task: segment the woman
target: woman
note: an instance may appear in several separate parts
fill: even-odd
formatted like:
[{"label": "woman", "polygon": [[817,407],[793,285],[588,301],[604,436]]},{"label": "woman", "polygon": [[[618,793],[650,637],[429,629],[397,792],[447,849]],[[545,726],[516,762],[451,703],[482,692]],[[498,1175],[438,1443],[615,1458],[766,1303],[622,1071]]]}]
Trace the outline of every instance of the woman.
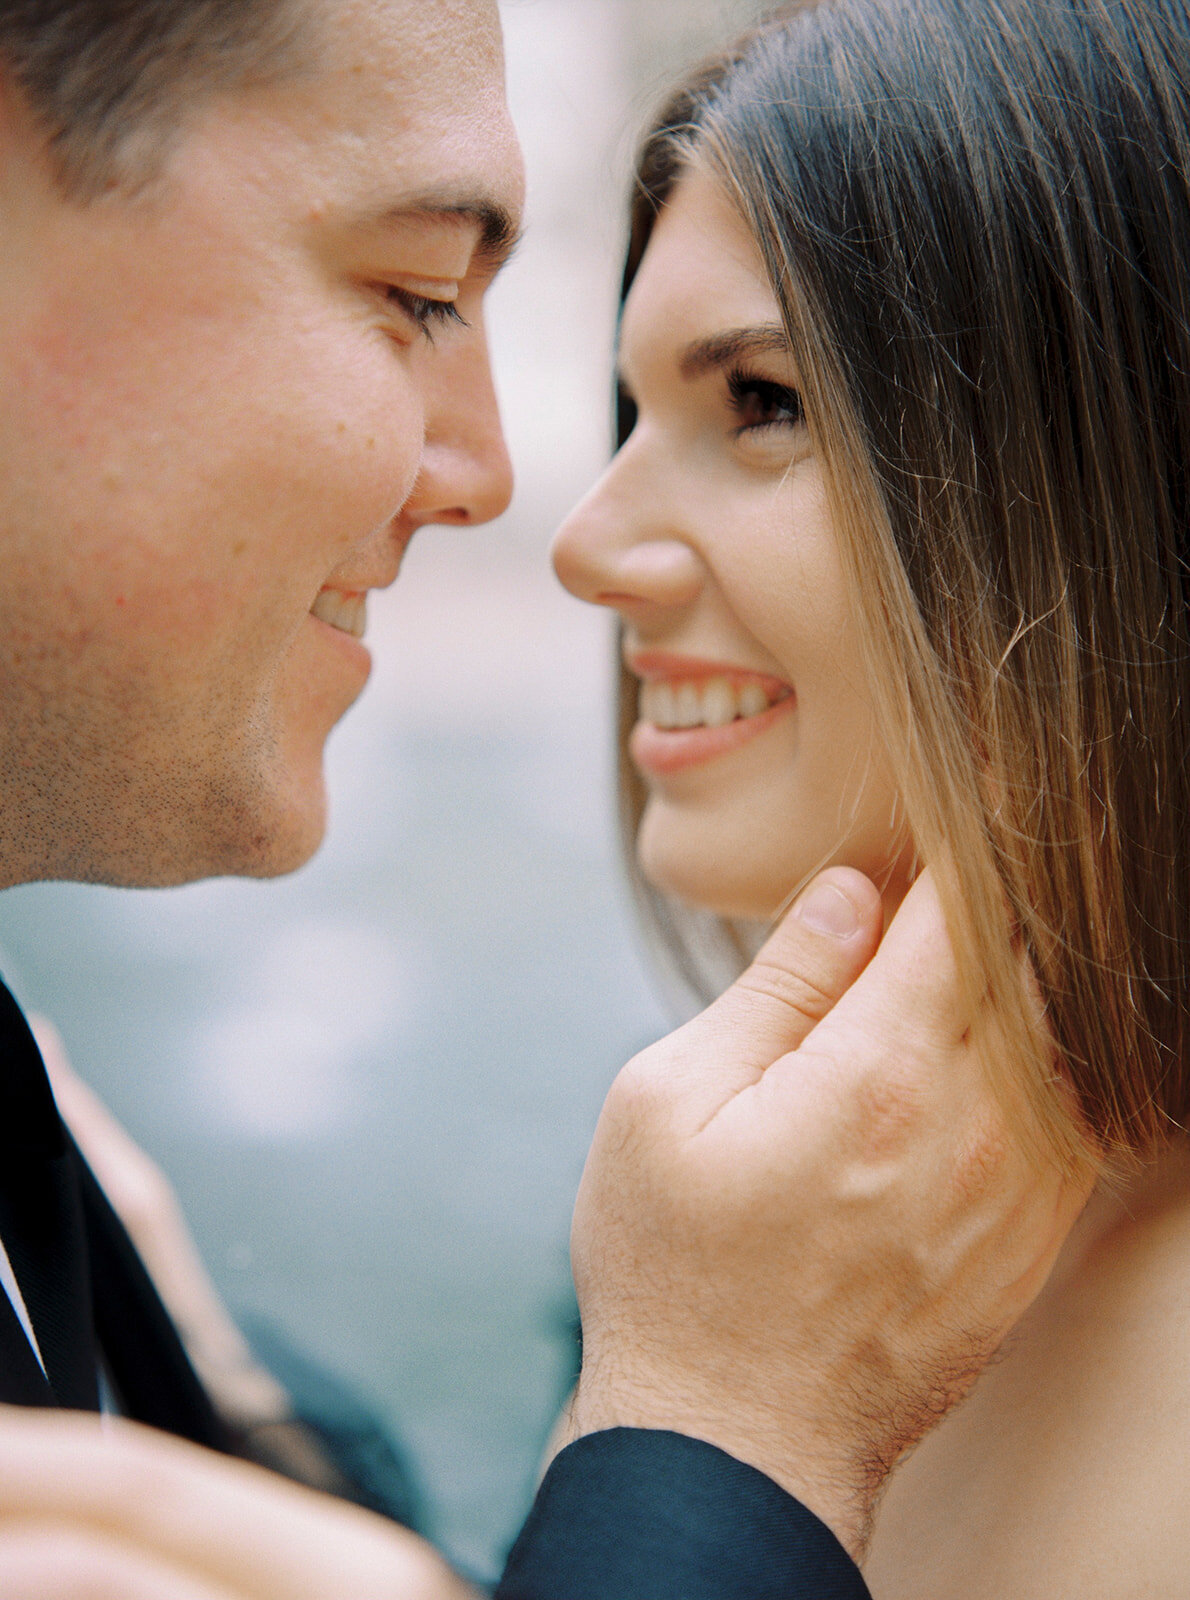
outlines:
[{"label": "woman", "polygon": [[[1190,16],[1176,0],[825,0],[793,7],[679,89],[646,140],[638,174],[621,336],[622,446],[608,472],[560,532],[554,562],[572,591],[620,613],[625,659],[626,806],[647,914],[686,984],[727,977],[729,962],[821,864],[844,861],[876,879],[891,913],[924,860],[940,871],[968,982],[1015,1073],[1004,1094],[1026,1093],[1061,1161],[1095,1148],[1104,1177],[1040,1301],[970,1402],[933,1433],[893,1484],[876,1528],[867,1575],[877,1598],[1171,1595],[1183,1592],[1190,1538],[1186,1421],[1190,1413],[1190,919],[1190,640],[1185,569],[1190,551]],[[1021,952],[1045,1005],[1040,1027]]]}]

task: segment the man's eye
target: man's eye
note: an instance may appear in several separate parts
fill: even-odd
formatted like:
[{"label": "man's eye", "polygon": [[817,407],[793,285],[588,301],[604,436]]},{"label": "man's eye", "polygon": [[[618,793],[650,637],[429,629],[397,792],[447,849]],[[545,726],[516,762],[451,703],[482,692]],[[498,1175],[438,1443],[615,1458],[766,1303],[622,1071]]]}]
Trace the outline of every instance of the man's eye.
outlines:
[{"label": "man's eye", "polygon": [[734,371],[727,376],[732,411],[736,416],[738,433],[754,432],[770,428],[796,426],[804,422],[804,410],[799,392],[788,386],[739,371]]},{"label": "man's eye", "polygon": [[453,300],[436,299],[391,285],[385,290],[390,303],[395,303],[417,326],[424,335],[432,341],[435,330],[451,324],[468,326]]}]

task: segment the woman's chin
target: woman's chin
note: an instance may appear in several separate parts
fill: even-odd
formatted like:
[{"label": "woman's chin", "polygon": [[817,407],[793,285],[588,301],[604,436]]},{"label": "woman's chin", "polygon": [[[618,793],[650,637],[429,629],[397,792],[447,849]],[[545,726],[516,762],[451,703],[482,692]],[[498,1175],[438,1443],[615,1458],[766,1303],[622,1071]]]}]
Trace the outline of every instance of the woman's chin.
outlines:
[{"label": "woman's chin", "polygon": [[764,922],[774,919],[788,902],[788,887],[749,879],[730,863],[709,861],[684,854],[678,855],[649,848],[643,836],[638,849],[638,863],[645,879],[657,891],[693,909],[729,918]]},{"label": "woman's chin", "polygon": [[919,865],[914,851],[906,846],[886,860],[878,852],[842,849],[828,861],[790,863],[783,872],[775,873],[771,862],[749,862],[743,852],[727,853],[678,847],[668,829],[650,829],[647,813],[637,839],[637,860],[643,877],[655,890],[692,909],[732,919],[765,923],[778,921],[808,878],[822,865],[848,865],[866,874],[880,888],[886,927],[909,889]]}]

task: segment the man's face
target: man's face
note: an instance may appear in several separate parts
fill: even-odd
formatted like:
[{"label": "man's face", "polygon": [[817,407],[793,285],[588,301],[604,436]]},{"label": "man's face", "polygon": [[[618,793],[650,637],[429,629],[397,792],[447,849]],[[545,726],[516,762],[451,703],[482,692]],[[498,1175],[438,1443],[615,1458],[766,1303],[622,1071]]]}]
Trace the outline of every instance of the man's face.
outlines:
[{"label": "man's face", "polygon": [[[216,873],[276,874],[300,864],[324,832],[323,746],[330,730],[363,688],[370,658],[356,638],[366,590],[392,582],[410,535],[425,522],[482,522],[504,509],[512,486],[489,373],[480,302],[501,255],[483,247],[486,212],[519,219],[521,160],[504,101],[495,0],[334,0],[309,73],[280,85],[239,91],[196,108],[158,181],[140,196],[116,191],[84,206],[57,193],[19,105],[0,106],[0,697],[0,882],[50,876],[161,884]],[[466,327],[425,304],[455,298]]]}]

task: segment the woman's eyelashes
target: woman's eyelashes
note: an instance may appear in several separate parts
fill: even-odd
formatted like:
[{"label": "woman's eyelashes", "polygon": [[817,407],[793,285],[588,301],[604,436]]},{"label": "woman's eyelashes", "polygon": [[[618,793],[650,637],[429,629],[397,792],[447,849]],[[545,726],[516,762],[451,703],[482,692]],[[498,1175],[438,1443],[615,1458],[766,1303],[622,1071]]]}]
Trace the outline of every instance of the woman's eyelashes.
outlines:
[{"label": "woman's eyelashes", "polygon": [[436,299],[388,284],[385,288],[385,295],[390,304],[395,304],[418,328],[432,343],[435,331],[449,325],[469,326],[453,299]]},{"label": "woman's eyelashes", "polygon": [[735,368],[726,376],[731,408],[735,418],[737,435],[760,433],[770,429],[795,427],[804,422],[804,410],[799,392],[789,386]]},{"label": "woman's eyelashes", "polygon": [[[780,441],[782,431],[801,427],[806,420],[800,393],[795,388],[741,369],[734,369],[726,374],[727,400],[731,436],[735,439],[771,440],[774,446]],[[623,378],[618,378],[616,386],[616,416],[618,442],[623,444],[635,429],[639,416],[638,403]]]},{"label": "woman's eyelashes", "polygon": [[617,445],[625,442],[635,429],[639,413],[637,403],[622,379],[617,379],[615,388],[616,426]]}]

